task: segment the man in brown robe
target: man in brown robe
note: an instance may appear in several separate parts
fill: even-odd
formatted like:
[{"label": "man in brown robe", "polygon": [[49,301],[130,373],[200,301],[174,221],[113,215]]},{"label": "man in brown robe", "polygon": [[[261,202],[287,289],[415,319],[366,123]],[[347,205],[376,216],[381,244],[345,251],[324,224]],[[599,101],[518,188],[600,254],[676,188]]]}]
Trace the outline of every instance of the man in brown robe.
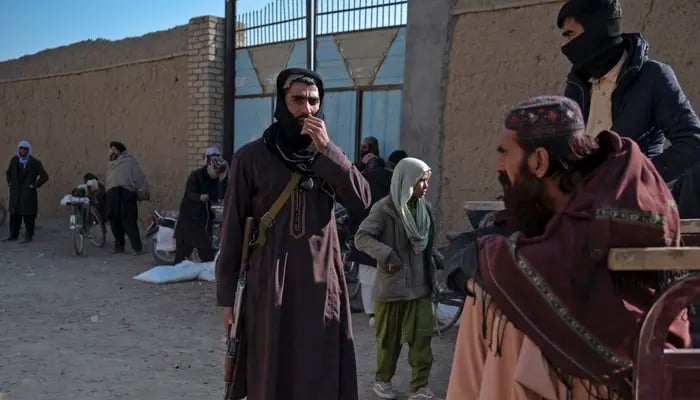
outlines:
[{"label": "man in brown robe", "polygon": [[[586,135],[581,110],[571,99],[552,96],[534,98],[519,104],[506,117],[497,163],[506,209],[486,231],[464,234],[447,253],[451,287],[467,291],[476,300],[466,301],[447,396],[447,400],[501,399],[547,399],[632,398],[632,367],[641,322],[658,292],[673,277],[652,273],[610,272],[607,267],[608,250],[618,247],[679,246],[679,218],[673,198],[660,175],[634,142],[609,131],[601,132],[595,140]],[[683,312],[672,325],[666,342],[669,347],[689,346],[687,315]]]},{"label": "man in brown robe", "polygon": [[246,218],[252,216],[258,221],[269,209],[288,183],[293,171],[302,174],[301,182],[275,218],[275,223],[267,231],[265,245],[253,248],[250,258],[245,306],[246,376],[245,380],[248,400],[358,400],[358,391],[350,309],[334,215],[334,201],[340,202],[351,214],[360,215],[370,204],[370,187],[339,147],[329,140],[320,111],[324,93],[322,79],[314,72],[296,68],[282,71],[277,78],[276,121],[265,132],[262,138],[243,146],[234,154],[226,196],[222,246],[217,266],[217,304],[224,307],[224,322],[230,325],[241,255],[243,230]]}]

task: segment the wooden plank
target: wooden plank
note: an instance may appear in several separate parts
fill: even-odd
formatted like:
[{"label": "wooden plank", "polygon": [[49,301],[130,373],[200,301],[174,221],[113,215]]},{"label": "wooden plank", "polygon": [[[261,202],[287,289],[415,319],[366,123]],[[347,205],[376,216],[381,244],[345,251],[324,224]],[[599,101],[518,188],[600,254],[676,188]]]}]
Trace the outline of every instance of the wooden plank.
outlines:
[{"label": "wooden plank", "polygon": [[700,233],[700,219],[681,219],[680,229],[682,234],[695,234]]},{"label": "wooden plank", "polygon": [[700,271],[700,247],[655,247],[651,248],[621,248],[611,249],[608,258],[608,266],[610,270],[617,271],[645,271],[664,270],[668,271],[673,270],[691,270]]},{"label": "wooden plank", "polygon": [[504,203],[501,201],[465,201],[464,206],[465,211],[499,211],[504,209]]}]

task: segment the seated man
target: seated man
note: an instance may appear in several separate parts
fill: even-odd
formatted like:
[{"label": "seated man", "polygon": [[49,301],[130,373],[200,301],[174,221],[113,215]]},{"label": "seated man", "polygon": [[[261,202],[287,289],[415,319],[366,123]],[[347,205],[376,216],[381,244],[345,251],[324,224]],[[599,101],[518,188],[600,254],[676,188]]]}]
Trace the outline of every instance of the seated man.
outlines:
[{"label": "seated man", "polygon": [[[474,300],[465,302],[447,396],[448,400],[498,399],[546,399],[551,400],[630,397],[632,393],[632,367],[641,321],[654,299],[654,294],[673,278],[672,274],[650,273],[610,272],[607,267],[608,249],[619,247],[679,246],[679,218],[673,198],[660,175],[634,142],[606,130],[594,139],[587,137],[580,108],[569,99],[548,96],[534,98],[521,103],[507,114],[498,152],[498,175],[504,190],[505,210],[499,214],[492,226],[462,235],[448,249],[449,284],[456,290],[466,291]],[[685,312],[673,322],[667,338],[667,347],[687,347],[690,341]]]}]

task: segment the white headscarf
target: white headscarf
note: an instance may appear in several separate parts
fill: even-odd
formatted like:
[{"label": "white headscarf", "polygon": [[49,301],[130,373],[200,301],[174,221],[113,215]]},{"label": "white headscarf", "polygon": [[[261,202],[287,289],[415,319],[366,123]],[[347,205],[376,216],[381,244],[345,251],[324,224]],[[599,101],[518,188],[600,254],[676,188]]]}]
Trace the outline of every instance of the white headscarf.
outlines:
[{"label": "white headscarf", "polygon": [[220,156],[221,154],[220,149],[219,151],[218,147],[212,146],[213,147],[208,147],[205,151],[204,163],[205,165],[208,164],[208,157],[215,154]]},{"label": "white headscarf", "polygon": [[[32,152],[31,150],[31,146],[29,142],[25,140],[23,140],[18,143],[17,148],[17,154],[19,161],[23,168],[27,165],[29,158]],[[28,148],[28,152],[26,156],[22,157],[19,152],[20,147]]]},{"label": "white headscarf", "polygon": [[396,166],[392,176],[390,192],[392,201],[401,218],[407,235],[416,254],[419,254],[425,250],[428,242],[431,223],[425,199],[423,198],[416,199],[416,205],[415,218],[411,212],[408,203],[413,196],[413,190],[418,181],[430,175],[431,171],[430,167],[423,161],[415,158],[403,158]]}]

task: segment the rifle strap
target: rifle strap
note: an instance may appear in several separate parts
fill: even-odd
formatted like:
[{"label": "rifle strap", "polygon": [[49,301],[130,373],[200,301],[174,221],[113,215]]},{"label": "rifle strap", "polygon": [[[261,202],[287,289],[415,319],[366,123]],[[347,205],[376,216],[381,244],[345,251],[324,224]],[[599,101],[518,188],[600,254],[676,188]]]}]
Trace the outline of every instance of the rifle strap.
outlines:
[{"label": "rifle strap", "polygon": [[254,247],[261,247],[265,244],[266,238],[266,231],[275,224],[275,218],[296,188],[301,178],[301,174],[297,172],[293,172],[291,176],[290,180],[284,189],[273,203],[269,210],[261,217],[258,228],[255,240],[252,245]]}]

